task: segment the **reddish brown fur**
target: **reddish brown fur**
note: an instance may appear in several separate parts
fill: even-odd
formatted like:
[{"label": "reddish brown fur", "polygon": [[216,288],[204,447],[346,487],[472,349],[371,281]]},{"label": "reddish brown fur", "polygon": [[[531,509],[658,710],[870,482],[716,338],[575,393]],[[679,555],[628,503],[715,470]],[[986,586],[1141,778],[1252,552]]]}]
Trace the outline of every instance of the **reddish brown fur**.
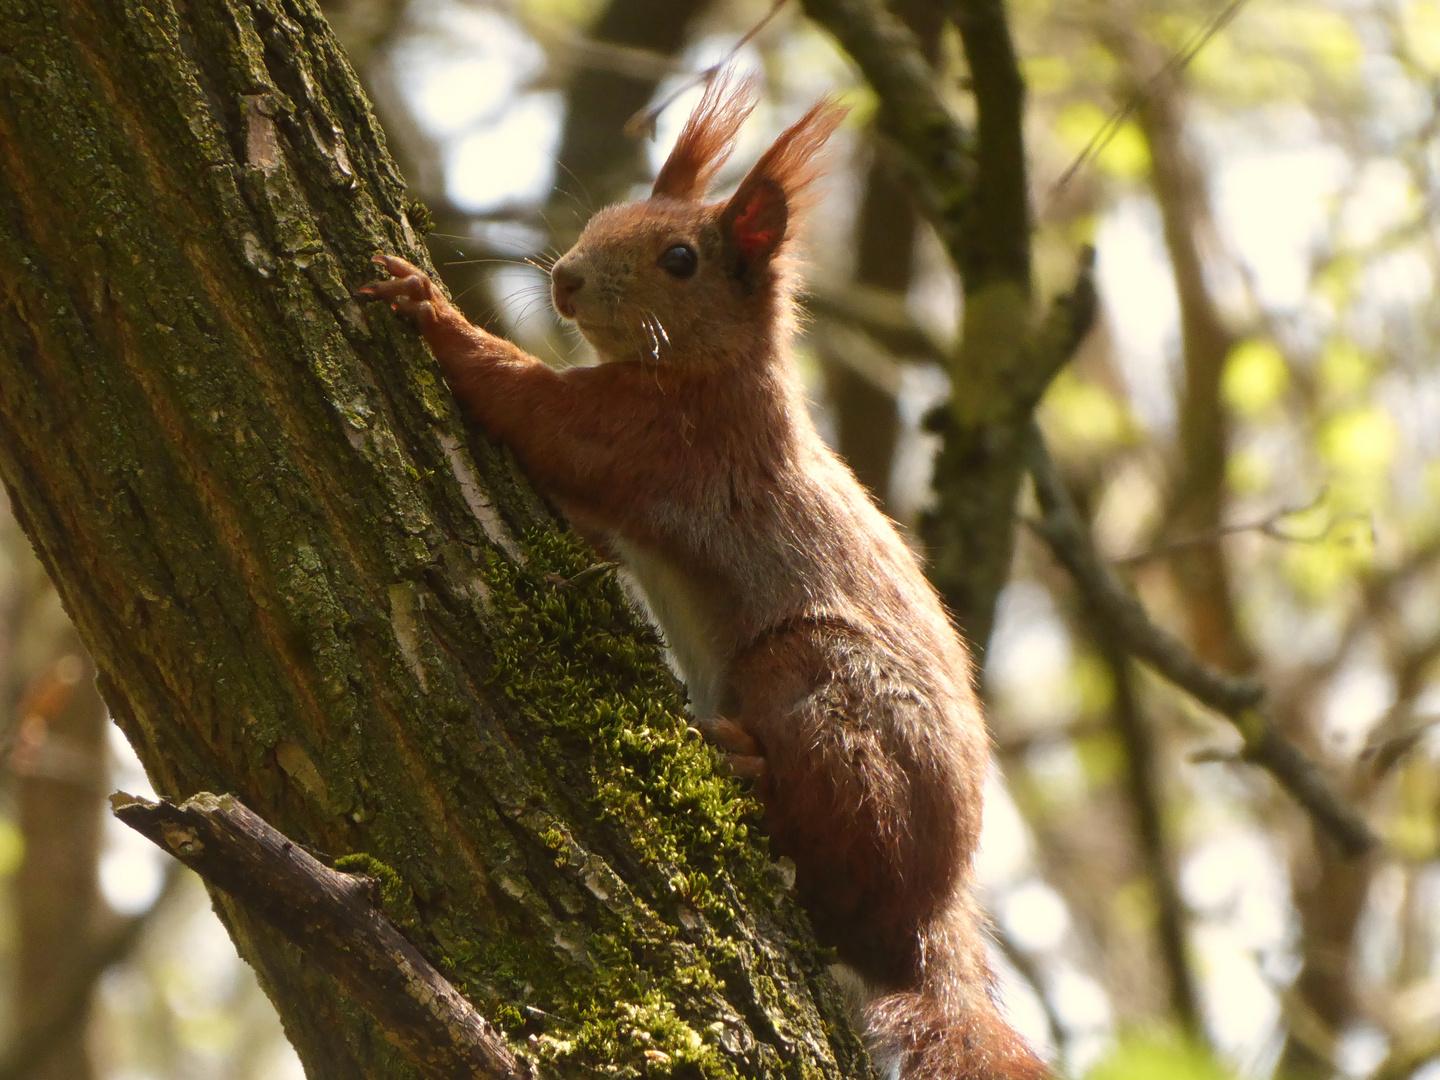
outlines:
[{"label": "reddish brown fur", "polygon": [[[720,85],[705,95],[648,201],[604,209],[553,271],[557,298],[601,355],[602,365],[558,372],[467,323],[419,270],[397,258],[379,259],[395,277],[362,290],[415,317],[470,418],[516,453],[537,485],[557,500],[575,523],[621,559],[667,637],[698,720],[731,751],[737,770],[756,777],[776,851],[795,861],[797,887],[819,934],[864,981],[866,1035],[883,1072],[911,1080],[1030,1078],[1047,1074],[992,1003],[982,924],[970,894],[988,747],[964,648],[906,545],[813,428],[790,366],[789,343],[793,325],[791,252],[805,190],[817,175],[816,155],[844,113],[825,101],[780,136],[727,203],[703,205],[704,190],[750,107],[740,93]],[[694,273],[676,277],[660,261],[679,244],[699,257]]]}]

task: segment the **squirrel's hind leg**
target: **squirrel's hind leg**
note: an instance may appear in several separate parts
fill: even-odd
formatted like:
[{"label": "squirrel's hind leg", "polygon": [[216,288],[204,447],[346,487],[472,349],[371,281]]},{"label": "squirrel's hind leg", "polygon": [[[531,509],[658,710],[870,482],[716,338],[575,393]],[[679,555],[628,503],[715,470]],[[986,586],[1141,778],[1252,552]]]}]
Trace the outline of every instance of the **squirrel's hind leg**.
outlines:
[{"label": "squirrel's hind leg", "polygon": [[840,958],[871,985],[892,988],[917,986],[922,962],[921,929],[961,890],[968,843],[957,807],[962,780],[910,733],[928,726],[920,713],[931,707],[898,663],[878,655],[866,639],[849,628],[802,620],[766,634],[738,657],[731,670],[733,724],[755,743],[765,763],[755,791],[765,810],[772,851],[795,862],[797,890],[822,942],[836,948]]}]

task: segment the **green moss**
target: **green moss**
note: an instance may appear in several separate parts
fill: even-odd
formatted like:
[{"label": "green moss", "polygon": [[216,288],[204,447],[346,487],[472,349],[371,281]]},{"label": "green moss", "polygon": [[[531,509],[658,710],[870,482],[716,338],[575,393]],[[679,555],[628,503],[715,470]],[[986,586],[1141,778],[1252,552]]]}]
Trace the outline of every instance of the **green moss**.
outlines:
[{"label": "green moss", "polygon": [[413,898],[410,890],[397,870],[379,859],[367,853],[354,853],[334,859],[333,868],[342,873],[368,876],[379,885],[380,905],[385,914],[399,925],[410,927],[417,925],[419,920],[413,905]]},{"label": "green moss", "polygon": [[681,689],[663,662],[653,631],[640,622],[613,576],[590,574],[595,558],[572,537],[555,529],[542,529],[526,537],[530,563],[521,569],[495,558],[489,573],[495,606],[511,614],[504,639],[496,643],[490,683],[516,707],[536,737],[542,766],[553,767],[589,763],[590,811],[633,827],[647,864],[674,868],[677,890],[701,894],[687,897],[708,914],[727,915],[728,906],[706,895],[709,874],[745,870],[767,873],[764,853],[750,840],[750,825],[758,820],[758,809],[718,767],[716,755],[686,723]]},{"label": "green moss", "polygon": [[405,214],[411,225],[414,232],[419,236],[423,237],[433,232],[436,227],[436,223],[430,210],[424,203],[418,200],[410,200],[405,207]]},{"label": "green moss", "polygon": [[[532,939],[446,946],[458,980],[540,1058],[558,1074],[585,1071],[612,1077],[730,1077],[743,1063],[726,1044],[726,1017],[742,1023],[725,996],[724,970],[754,967],[729,898],[747,895],[763,902],[776,894],[778,879],[753,829],[760,813],[685,720],[683,692],[666,666],[653,632],[640,621],[613,575],[597,569],[594,555],[568,534],[546,526],[525,536],[528,561],[521,567],[494,555],[485,570],[490,606],[503,630],[491,644],[490,687],[514,708],[515,733],[539,787],[579,800],[566,824],[532,808],[519,817],[537,849],[546,852],[573,895],[557,890],[548,896],[553,910],[594,901],[584,938],[578,920],[562,916]],[[594,859],[576,828],[603,830],[607,847],[628,843],[630,864],[621,871],[658,911],[641,901],[610,868]],[[496,871],[497,890],[519,900],[526,885]]]}]

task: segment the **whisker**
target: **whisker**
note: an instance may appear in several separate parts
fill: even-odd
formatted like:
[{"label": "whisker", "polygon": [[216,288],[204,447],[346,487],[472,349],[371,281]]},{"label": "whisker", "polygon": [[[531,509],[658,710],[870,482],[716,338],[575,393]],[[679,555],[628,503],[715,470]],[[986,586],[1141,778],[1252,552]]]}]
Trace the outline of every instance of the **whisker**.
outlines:
[{"label": "whisker", "polygon": [[483,257],[485,258],[471,258],[446,261],[443,265],[448,266],[499,264],[514,266],[521,266],[531,261],[527,258]]},{"label": "whisker", "polygon": [[489,283],[481,279],[473,282],[452,297],[453,301],[458,303],[464,297],[476,289]]},{"label": "whisker", "polygon": [[594,205],[593,198],[580,177],[569,167],[564,162],[557,160],[556,164],[568,174],[579,187],[583,196],[583,201],[570,192],[564,190],[557,185],[555,190],[565,195],[578,203],[587,215],[594,215]]},{"label": "whisker", "polygon": [[514,318],[514,323],[517,328],[530,319],[544,310],[546,297],[533,297],[525,304]]},{"label": "whisker", "polygon": [[656,333],[655,326],[655,318],[651,315],[642,315],[642,324],[647,332],[650,342],[650,352],[653,360],[658,362],[660,358],[659,353],[659,339]]}]

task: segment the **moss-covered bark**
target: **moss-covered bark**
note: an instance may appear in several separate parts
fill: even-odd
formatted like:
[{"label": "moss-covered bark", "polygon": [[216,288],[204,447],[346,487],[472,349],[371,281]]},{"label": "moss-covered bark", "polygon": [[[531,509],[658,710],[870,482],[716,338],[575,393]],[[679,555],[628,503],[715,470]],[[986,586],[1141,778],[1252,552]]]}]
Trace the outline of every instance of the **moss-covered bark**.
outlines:
[{"label": "moss-covered bark", "polygon": [[[344,59],[309,0],[0,0],[0,469],[12,502],[95,657],[104,694],[163,795],[231,791],[282,831],[332,858],[362,852],[397,872],[391,914],[520,1048],[548,1062],[550,1075],[857,1076],[866,1071],[800,918],[751,835],[747,805],[682,720],[680,694],[617,586],[548,516],[497,451],[469,446],[435,366],[408,327],[351,299],[378,248],[424,263],[385,144]],[[217,905],[274,998],[312,1078],[410,1076],[378,1031],[314,971],[220,896]]]}]

